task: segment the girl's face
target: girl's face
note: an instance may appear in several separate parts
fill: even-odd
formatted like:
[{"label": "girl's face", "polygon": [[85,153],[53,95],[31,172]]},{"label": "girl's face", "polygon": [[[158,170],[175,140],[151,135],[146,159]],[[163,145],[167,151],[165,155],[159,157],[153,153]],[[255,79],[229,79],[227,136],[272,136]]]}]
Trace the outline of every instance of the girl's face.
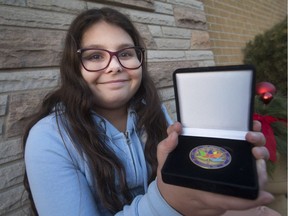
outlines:
[{"label": "girl's face", "polygon": [[[81,64],[81,72],[84,79],[87,83],[95,96],[96,108],[113,109],[123,108],[137,91],[140,85],[142,77],[142,67],[135,69],[124,69],[119,62],[116,56],[113,56],[107,68],[101,70],[96,72],[88,72]],[[84,33],[81,45],[82,48],[92,48],[103,49],[114,52],[129,47],[133,47],[134,45],[132,38],[120,27],[101,21],[102,22],[97,23],[92,26]],[[98,54],[93,58],[100,59]]]}]

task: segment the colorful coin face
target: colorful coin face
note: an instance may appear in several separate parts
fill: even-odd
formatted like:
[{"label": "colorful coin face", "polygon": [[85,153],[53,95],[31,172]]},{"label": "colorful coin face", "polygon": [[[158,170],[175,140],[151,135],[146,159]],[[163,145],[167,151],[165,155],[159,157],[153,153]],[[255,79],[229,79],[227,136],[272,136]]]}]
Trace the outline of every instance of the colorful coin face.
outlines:
[{"label": "colorful coin face", "polygon": [[189,155],[191,161],[196,165],[203,168],[208,169],[219,169],[225,167],[230,164],[231,160],[232,160],[231,156],[229,152],[223,148],[217,146],[211,145],[202,145],[192,149]]}]

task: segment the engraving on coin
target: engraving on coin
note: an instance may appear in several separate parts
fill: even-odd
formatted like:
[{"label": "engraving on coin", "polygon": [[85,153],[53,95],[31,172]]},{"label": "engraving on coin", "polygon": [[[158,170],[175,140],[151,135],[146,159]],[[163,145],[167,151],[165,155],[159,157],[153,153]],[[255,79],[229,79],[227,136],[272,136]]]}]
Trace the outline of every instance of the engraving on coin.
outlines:
[{"label": "engraving on coin", "polygon": [[203,168],[208,169],[219,169],[225,167],[231,163],[232,158],[229,152],[226,150],[224,148],[212,145],[202,145],[192,149],[189,155],[191,161],[196,165]]}]

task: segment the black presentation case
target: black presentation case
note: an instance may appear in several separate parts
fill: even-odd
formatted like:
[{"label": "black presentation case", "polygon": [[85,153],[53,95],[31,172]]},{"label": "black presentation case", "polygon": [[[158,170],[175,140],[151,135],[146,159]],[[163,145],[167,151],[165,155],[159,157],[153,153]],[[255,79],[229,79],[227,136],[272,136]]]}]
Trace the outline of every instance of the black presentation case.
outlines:
[{"label": "black presentation case", "polygon": [[162,169],[162,179],[166,183],[217,193],[249,199],[256,199],[258,195],[258,179],[256,167],[256,162],[251,151],[252,145],[245,140],[245,136],[248,131],[252,130],[252,121],[255,81],[255,71],[252,65],[238,65],[236,66],[220,66],[193,68],[181,68],[174,71],[173,76],[177,116],[178,121],[183,125],[183,131],[178,140],[178,145],[174,151],[170,153]]}]

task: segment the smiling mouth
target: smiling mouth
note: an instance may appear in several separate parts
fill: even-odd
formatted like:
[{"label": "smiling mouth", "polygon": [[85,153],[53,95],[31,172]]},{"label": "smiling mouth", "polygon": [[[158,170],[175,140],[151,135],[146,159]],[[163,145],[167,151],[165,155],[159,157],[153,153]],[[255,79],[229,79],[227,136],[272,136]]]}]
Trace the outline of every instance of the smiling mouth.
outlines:
[{"label": "smiling mouth", "polygon": [[98,84],[107,84],[120,83],[126,82],[129,80],[110,80],[112,81],[101,82]]}]

